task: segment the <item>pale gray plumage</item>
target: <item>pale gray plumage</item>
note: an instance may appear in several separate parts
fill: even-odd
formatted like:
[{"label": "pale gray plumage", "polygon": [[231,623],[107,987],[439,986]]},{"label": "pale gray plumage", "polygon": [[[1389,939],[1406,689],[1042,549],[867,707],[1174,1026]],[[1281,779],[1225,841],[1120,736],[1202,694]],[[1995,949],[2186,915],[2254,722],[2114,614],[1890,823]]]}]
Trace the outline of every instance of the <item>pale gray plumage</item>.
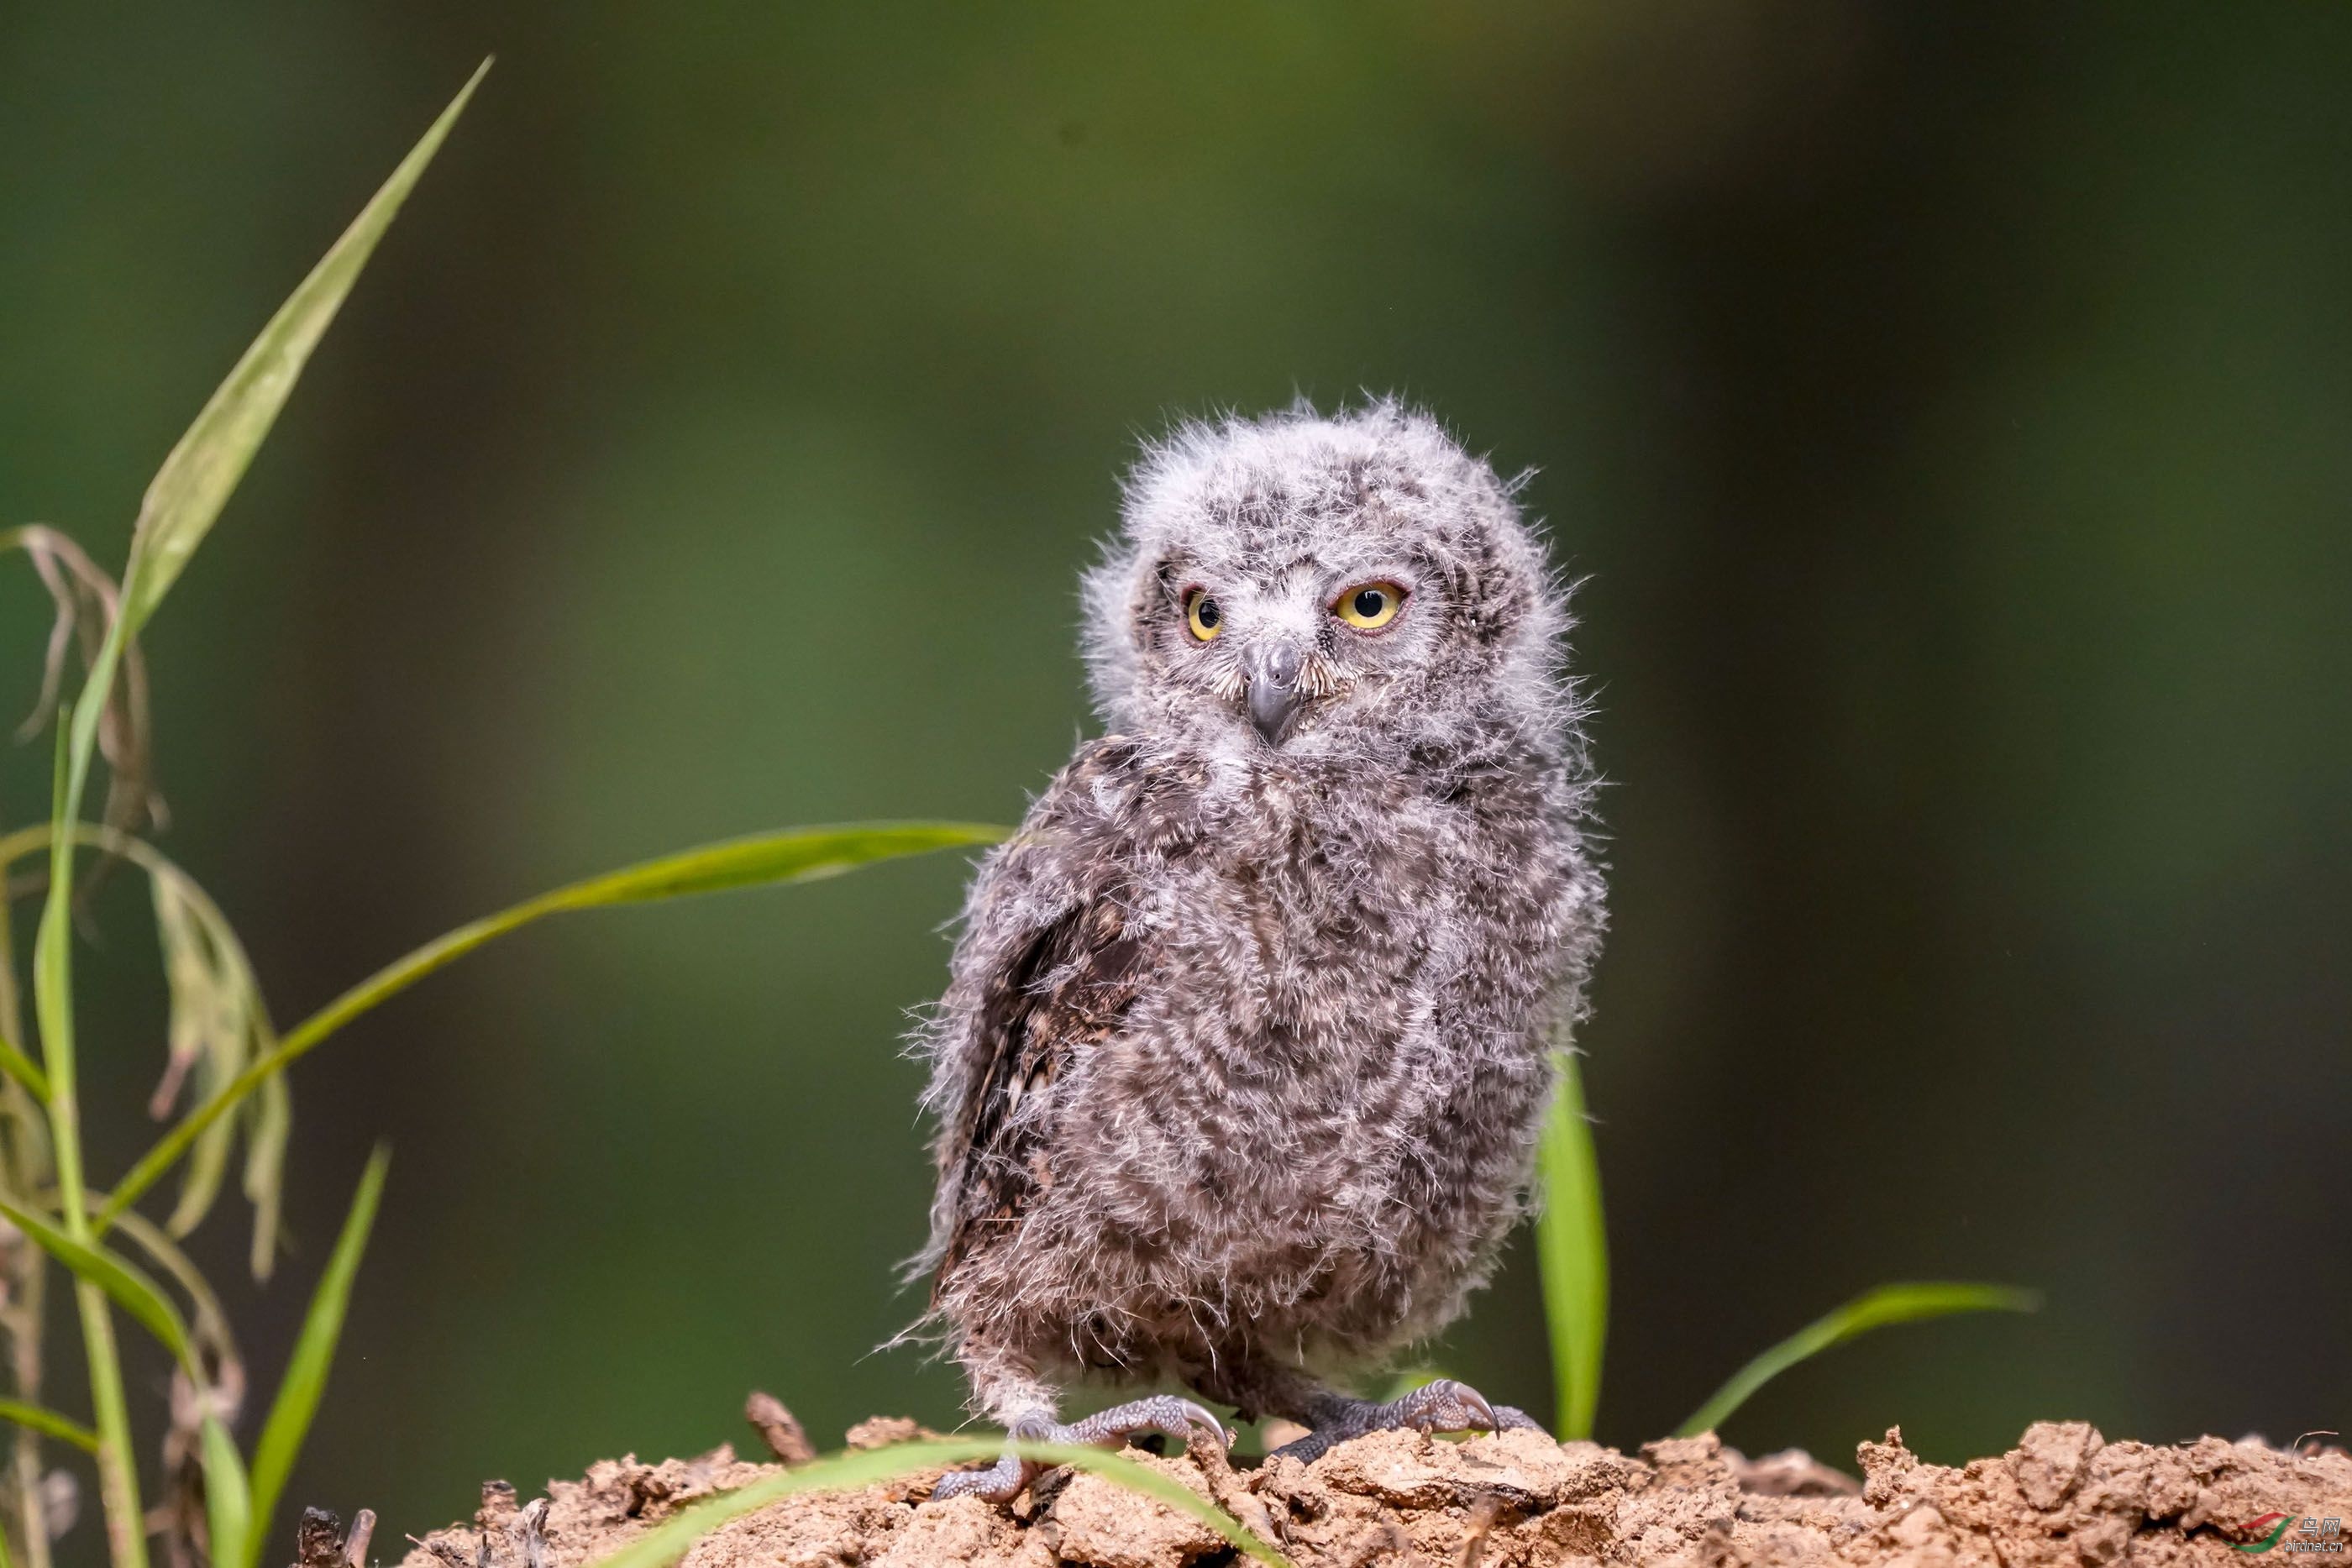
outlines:
[{"label": "pale gray plumage", "polygon": [[[1336,1436],[1384,1421],[1486,1426],[1495,1413],[1458,1385],[1391,1410],[1329,1394],[1323,1379],[1379,1362],[1454,1318],[1521,1211],[1559,1030],[1577,1018],[1602,925],[1602,883],[1581,839],[1593,791],[1573,688],[1564,674],[1565,596],[1507,485],[1424,415],[1386,400],[1326,418],[1309,409],[1187,424],[1148,448],[1126,488],[1122,527],[1084,583],[1086,658],[1108,736],[1085,745],[975,878],[946,997],[927,1031],[940,1182],[933,1215],[934,1307],[982,1412],[1019,1433],[1100,1437],[1206,1418],[1196,1407],[1146,1400],[1080,1429],[1054,1427],[1057,1383],[1087,1374],[1180,1383],[1250,1415],[1282,1415]],[[1370,632],[1342,617],[1360,584],[1402,599],[1391,621]],[[1008,1462],[946,1487],[1003,1497],[1029,1477]],[[1194,595],[1211,600],[1212,641],[1192,629]]]}]

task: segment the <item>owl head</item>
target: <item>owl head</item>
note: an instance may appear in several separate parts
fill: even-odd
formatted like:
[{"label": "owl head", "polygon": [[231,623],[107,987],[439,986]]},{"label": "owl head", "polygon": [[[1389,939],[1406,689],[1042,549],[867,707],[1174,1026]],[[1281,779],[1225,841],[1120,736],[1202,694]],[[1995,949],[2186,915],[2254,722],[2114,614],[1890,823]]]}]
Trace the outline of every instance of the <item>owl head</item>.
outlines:
[{"label": "owl head", "polygon": [[1304,403],[1265,416],[1185,423],[1148,447],[1125,486],[1122,527],[1083,582],[1087,653],[1097,706],[1112,728],[1238,756],[1447,760],[1507,750],[1554,755],[1570,740],[1572,703],[1560,672],[1566,598],[1505,481],[1425,414],[1386,399],[1326,417]]}]

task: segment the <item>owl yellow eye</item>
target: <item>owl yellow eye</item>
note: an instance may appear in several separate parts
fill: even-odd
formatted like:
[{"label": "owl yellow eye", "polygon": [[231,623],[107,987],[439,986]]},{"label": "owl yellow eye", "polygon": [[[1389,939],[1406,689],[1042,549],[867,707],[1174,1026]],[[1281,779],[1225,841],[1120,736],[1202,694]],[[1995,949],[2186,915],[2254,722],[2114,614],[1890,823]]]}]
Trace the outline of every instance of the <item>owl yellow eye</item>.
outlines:
[{"label": "owl yellow eye", "polygon": [[1185,608],[1188,625],[1195,638],[1202,642],[1213,640],[1221,632],[1223,617],[1221,609],[1216,601],[1202,590],[1195,588],[1186,596]]},{"label": "owl yellow eye", "polygon": [[1385,627],[1395,618],[1404,599],[1404,590],[1394,582],[1378,581],[1349,588],[1341,593],[1330,608],[1340,620],[1360,630],[1373,631]]}]

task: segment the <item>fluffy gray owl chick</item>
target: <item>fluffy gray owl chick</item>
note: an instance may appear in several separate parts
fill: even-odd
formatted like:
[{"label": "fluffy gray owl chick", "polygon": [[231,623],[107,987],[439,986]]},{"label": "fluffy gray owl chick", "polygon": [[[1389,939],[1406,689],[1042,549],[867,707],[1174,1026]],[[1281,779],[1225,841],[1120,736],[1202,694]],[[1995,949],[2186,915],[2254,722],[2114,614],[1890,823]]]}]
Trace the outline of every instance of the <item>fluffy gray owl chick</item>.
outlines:
[{"label": "fluffy gray owl chick", "polygon": [[[926,1261],[937,1270],[932,1303],[981,1412],[1020,1437],[1087,1442],[1218,1423],[1196,1404],[1163,1395],[1058,1426],[1055,1385],[1087,1375],[1181,1384],[1215,1402],[1307,1425],[1302,1457],[1379,1425],[1464,1430],[1526,1421],[1450,1382],[1383,1406],[1333,1392],[1325,1378],[1384,1358],[1456,1317],[1520,1212],[1551,1077],[1549,1042],[1577,1015],[1603,921],[1601,880],[1580,839],[1592,789],[1574,695],[1562,672],[1565,600],[1507,486],[1425,415],[1386,401],[1327,419],[1307,409],[1184,426],[1147,450],[1126,488],[1122,528],[1084,581],[1087,664],[1108,735],[1083,746],[974,880],[947,993],[928,1031],[939,1184]],[[945,1479],[939,1492],[1011,1498],[1034,1473],[1013,1458]]]}]

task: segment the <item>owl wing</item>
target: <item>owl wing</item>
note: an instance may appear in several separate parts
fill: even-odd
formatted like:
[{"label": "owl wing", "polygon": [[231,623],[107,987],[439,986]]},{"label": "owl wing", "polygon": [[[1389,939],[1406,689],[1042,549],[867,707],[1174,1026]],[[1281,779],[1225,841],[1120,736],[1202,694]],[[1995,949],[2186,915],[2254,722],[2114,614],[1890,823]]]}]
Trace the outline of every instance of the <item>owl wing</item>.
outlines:
[{"label": "owl wing", "polygon": [[1134,814],[1164,793],[1132,745],[1111,737],[1085,747],[1039,800],[1019,835],[990,862],[974,890],[971,920],[957,962],[960,1025],[942,1045],[941,1072],[950,1081],[937,1154],[942,1182],[934,1238],[940,1282],[998,1236],[1008,1235],[1052,1184],[1047,1092],[1083,1051],[1115,1034],[1150,980],[1144,938],[1131,910],[1138,856],[1167,848],[1138,841]]}]

